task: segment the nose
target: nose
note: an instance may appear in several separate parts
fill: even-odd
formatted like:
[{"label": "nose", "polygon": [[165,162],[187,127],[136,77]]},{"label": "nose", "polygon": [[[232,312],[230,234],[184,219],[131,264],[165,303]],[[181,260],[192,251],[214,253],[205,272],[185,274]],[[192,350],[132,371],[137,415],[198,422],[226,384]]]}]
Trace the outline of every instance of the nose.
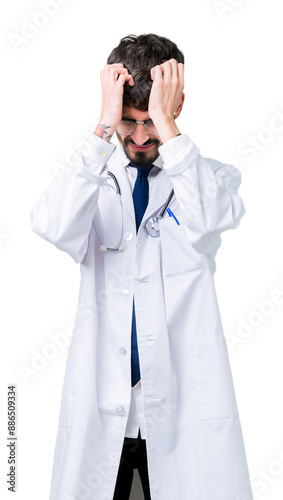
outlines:
[{"label": "nose", "polygon": [[132,134],[132,138],[136,145],[142,145],[149,139],[149,135],[145,132],[144,125],[142,124],[137,124],[136,129],[133,135]]}]

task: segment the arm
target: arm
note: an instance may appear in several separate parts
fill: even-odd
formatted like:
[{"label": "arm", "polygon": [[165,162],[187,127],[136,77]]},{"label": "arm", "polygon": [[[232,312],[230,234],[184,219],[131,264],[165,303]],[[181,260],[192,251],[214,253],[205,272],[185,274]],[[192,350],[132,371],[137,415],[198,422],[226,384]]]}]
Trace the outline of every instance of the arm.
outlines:
[{"label": "arm", "polygon": [[164,162],[164,169],[171,179],[175,193],[183,214],[187,232],[191,243],[195,250],[201,253],[215,253],[221,242],[220,233],[228,229],[236,228],[245,212],[245,207],[237,191],[241,182],[241,172],[231,165],[226,165],[216,161],[206,159],[201,156],[197,147],[186,134],[176,137],[179,131],[176,126],[174,116],[178,117],[182,109],[184,98],[184,65],[172,59],[151,69],[152,85],[149,103],[149,114],[154,122],[163,143],[158,150]]},{"label": "arm", "polygon": [[108,144],[91,133],[85,142],[72,156],[69,164],[65,166],[53,180],[49,188],[30,212],[32,230],[40,236],[52,243],[59,249],[68,252],[77,264],[81,262],[87,250],[88,238],[98,199],[99,188],[105,181],[107,177],[107,168],[103,168],[106,164],[115,147],[113,144]]},{"label": "arm", "polygon": [[221,242],[220,234],[226,230],[235,228],[239,225],[240,221],[246,210],[238,191],[241,181],[241,172],[233,166],[221,163],[214,160],[204,158],[200,155],[199,150],[186,134],[184,134],[163,144],[159,149],[160,154],[164,162],[164,169],[169,176],[173,184],[175,194],[183,214],[189,239],[194,249],[200,253],[215,253],[219,247]]},{"label": "arm", "polygon": [[135,83],[122,64],[106,65],[101,74],[102,96],[101,117],[94,133],[91,133],[85,142],[72,156],[70,161],[54,179],[49,188],[43,195],[38,203],[30,213],[32,229],[37,234],[53,244],[59,249],[68,252],[76,263],[82,262],[88,248],[88,238],[96,208],[99,192],[99,188],[105,181],[107,177],[107,162],[116,147],[109,142],[116,128],[122,117],[122,105],[124,84],[127,80],[131,86]]}]

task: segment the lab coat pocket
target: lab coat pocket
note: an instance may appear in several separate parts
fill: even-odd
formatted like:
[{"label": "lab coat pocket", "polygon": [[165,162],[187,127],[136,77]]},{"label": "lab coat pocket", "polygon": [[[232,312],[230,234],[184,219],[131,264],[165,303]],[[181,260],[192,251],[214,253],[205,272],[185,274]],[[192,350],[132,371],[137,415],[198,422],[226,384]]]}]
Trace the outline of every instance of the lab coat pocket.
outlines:
[{"label": "lab coat pocket", "polygon": [[59,421],[59,427],[72,427],[76,408],[82,371],[83,368],[86,350],[86,345],[76,344],[69,346],[64,379],[61,402]]},{"label": "lab coat pocket", "polygon": [[167,278],[188,273],[207,266],[207,261],[206,256],[198,253],[193,249],[187,236],[181,214],[177,212],[176,216],[181,225],[178,225],[174,218],[169,216],[159,221],[160,236],[162,257],[162,262],[163,278]]},{"label": "lab coat pocket", "polygon": [[201,337],[196,338],[194,347],[195,351],[195,388],[197,392],[200,419],[222,419],[239,417],[232,375],[225,335]]}]

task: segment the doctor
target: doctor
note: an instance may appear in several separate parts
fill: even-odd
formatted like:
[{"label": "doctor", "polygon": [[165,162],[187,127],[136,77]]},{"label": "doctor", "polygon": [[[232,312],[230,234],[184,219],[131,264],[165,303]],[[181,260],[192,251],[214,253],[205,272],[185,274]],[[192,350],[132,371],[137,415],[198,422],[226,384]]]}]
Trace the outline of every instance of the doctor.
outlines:
[{"label": "doctor", "polygon": [[[50,500],[123,500],[129,498],[133,466],[139,469],[146,500],[253,500],[243,438],[226,343],[214,286],[215,256],[220,245],[222,232],[237,227],[245,211],[238,189],[241,181],[240,172],[233,166],[203,157],[188,135],[180,132],[175,121],[181,113],[184,101],[184,56],[175,44],[168,39],[151,34],[125,37],[112,52],[101,75],[102,105],[99,124],[56,177],[31,212],[32,230],[70,255],[75,262],[80,264],[81,278],[78,309],[65,372],[53,467]],[[119,140],[117,148],[110,140],[115,131]]]}]

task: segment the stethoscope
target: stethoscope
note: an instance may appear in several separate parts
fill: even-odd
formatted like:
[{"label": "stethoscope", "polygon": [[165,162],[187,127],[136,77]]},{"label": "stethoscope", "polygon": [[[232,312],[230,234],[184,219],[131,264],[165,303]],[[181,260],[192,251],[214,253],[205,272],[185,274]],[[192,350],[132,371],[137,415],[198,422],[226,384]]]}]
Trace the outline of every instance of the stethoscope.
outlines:
[{"label": "stethoscope", "polygon": [[[100,248],[101,251],[124,251],[125,247],[121,244],[123,233],[123,211],[120,187],[116,177],[112,172],[108,171],[108,175],[111,177],[115,184],[115,188],[108,184],[109,187],[115,189],[118,197],[120,208],[121,217],[120,222],[121,229],[119,238],[117,243],[115,247],[107,247],[103,242],[101,237],[93,221],[92,222],[97,235],[100,242],[101,243]],[[145,225],[147,231],[150,236],[155,237],[160,236],[159,225],[159,221],[163,218],[166,211],[167,210],[170,216],[173,216],[178,225],[179,223],[174,215],[168,207],[169,204],[174,194],[174,189],[172,189],[163,207],[157,216],[148,219]]]}]

